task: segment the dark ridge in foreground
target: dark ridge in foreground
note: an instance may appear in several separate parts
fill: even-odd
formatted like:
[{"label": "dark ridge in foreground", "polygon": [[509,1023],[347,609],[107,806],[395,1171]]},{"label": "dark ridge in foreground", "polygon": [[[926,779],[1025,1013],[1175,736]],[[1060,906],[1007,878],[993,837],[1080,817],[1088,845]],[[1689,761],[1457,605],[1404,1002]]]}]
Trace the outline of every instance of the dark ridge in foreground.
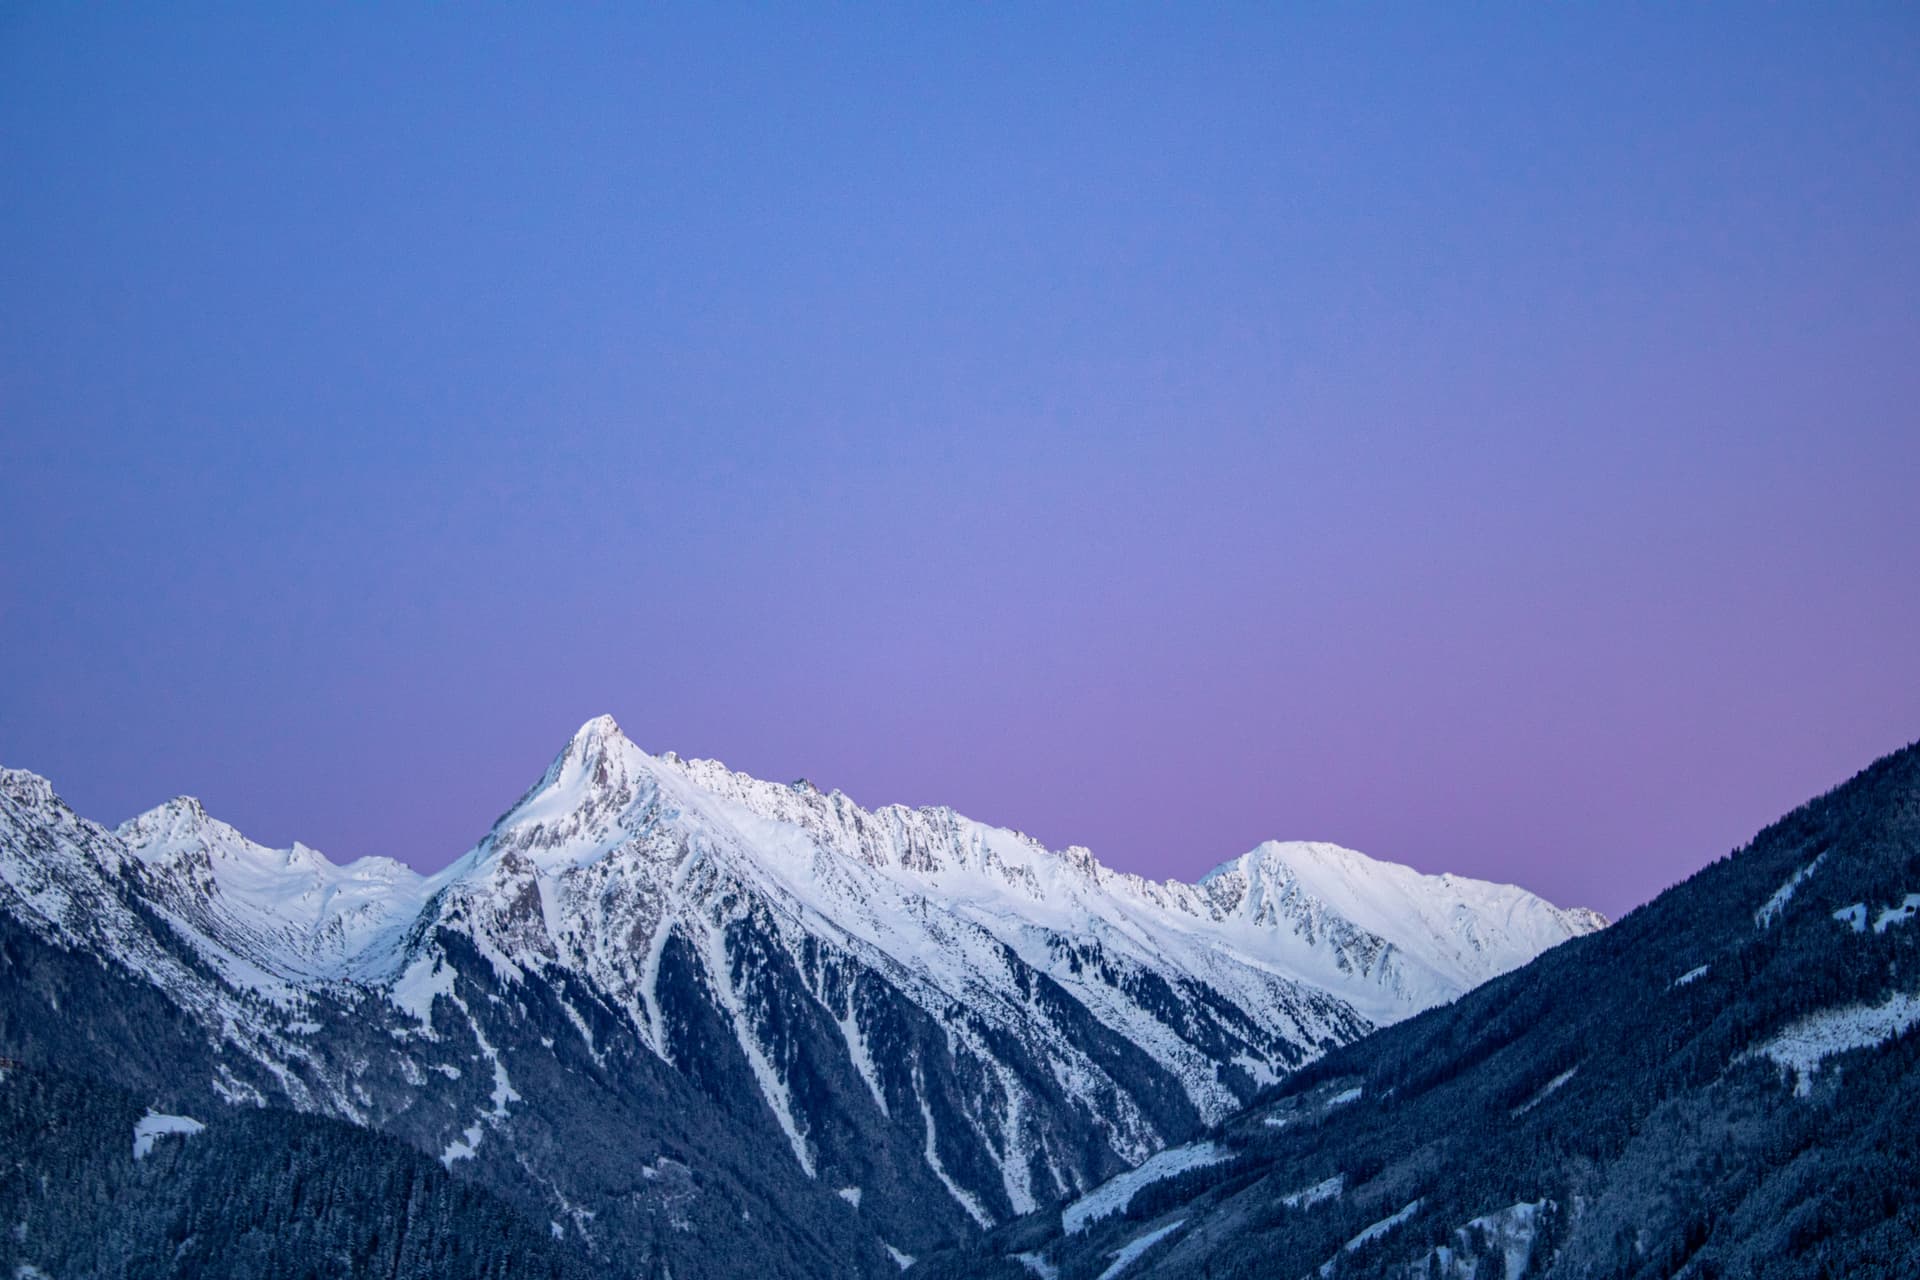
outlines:
[{"label": "dark ridge in foreground", "polygon": [[1920,746],[1882,760],[1603,932],[1572,941],[1444,1006],[1328,1054],[1211,1131],[1213,1162],[1139,1188],[1121,1211],[1067,1234],[1058,1208],[1003,1226],[976,1246],[923,1260],[909,1280],[975,1277],[1148,1280],[1390,1277],[1394,1279],[1911,1277],[1920,1273],[1920,1166],[1911,1144],[1920,1124],[1920,825]]}]

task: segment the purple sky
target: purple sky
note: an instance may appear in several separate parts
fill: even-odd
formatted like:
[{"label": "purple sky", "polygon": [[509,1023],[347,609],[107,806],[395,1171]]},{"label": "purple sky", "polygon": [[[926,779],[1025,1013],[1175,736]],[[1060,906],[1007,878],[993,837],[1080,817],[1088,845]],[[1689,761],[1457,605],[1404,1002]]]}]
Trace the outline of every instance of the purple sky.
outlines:
[{"label": "purple sky", "polygon": [[1397,861],[1523,883],[1557,900],[1623,911],[1920,729],[1920,12],[1911,7],[1244,9],[699,9],[593,12],[26,6],[0,14],[0,761],[46,773],[83,812],[111,821],[187,791],[258,839],[439,866],[472,844],[586,717],[610,710],[640,744],[843,788],[864,803],[945,803],[1147,874],[1191,876],[1267,837],[1330,838]]}]

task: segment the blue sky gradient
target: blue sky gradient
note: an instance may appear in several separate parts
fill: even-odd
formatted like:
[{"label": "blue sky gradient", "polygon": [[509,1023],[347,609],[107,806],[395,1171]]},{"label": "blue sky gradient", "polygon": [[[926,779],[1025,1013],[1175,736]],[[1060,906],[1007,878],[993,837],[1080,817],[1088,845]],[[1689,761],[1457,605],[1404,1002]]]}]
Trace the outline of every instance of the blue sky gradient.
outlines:
[{"label": "blue sky gradient", "polygon": [[947,803],[1147,874],[1191,876],[1268,836],[1331,839],[1426,868],[1494,877],[1618,912],[1920,730],[1920,17],[1909,7],[785,7],[390,9],[13,5],[0,19],[0,761],[49,774],[81,811],[112,821],[185,791],[260,840],[442,865],[470,845],[584,718],[611,710],[640,744],[843,788],[863,802]]}]

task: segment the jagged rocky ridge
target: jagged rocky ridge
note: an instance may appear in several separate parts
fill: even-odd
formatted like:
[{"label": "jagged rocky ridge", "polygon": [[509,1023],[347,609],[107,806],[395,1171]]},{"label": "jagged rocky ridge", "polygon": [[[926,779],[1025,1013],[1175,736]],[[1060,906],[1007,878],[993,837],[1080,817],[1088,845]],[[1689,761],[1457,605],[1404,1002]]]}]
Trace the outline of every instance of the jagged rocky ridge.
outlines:
[{"label": "jagged rocky ridge", "polygon": [[763,782],[709,762],[647,755],[606,718],[590,722],[472,852],[430,878],[383,858],[336,866],[306,847],[266,850],[181,798],[110,831],[75,816],[39,777],[0,774],[1,1051],[65,1068],[83,1062],[159,1099],[289,1106],[390,1132],[523,1207],[590,1253],[671,1265],[673,1275],[888,1273],[909,1258],[1083,1190],[1234,1111],[1257,1091],[1329,1049],[1461,992],[1603,922],[1509,887],[1419,874],[1328,845],[1265,845],[1191,884],[1147,881],[940,809],[861,809],[841,793]]},{"label": "jagged rocky ridge", "polygon": [[1920,1168],[1911,1146],[1920,1122],[1920,843],[1920,745],[1892,754],[1599,934],[1561,947],[1461,998],[1323,1056],[1205,1135],[1065,1206],[1022,1218],[914,1268],[926,1280],[1226,1280],[1267,1276],[1290,1280],[1792,1280],[1799,1277],[1900,1278],[1920,1275]]}]

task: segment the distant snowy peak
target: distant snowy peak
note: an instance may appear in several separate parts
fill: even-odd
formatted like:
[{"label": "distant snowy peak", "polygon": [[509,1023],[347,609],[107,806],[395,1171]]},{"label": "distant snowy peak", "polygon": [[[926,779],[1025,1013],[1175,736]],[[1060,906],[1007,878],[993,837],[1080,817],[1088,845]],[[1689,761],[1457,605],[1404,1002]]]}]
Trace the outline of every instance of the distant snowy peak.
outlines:
[{"label": "distant snowy peak", "polygon": [[216,864],[240,864],[261,869],[294,870],[298,865],[326,859],[298,844],[286,851],[275,851],[246,839],[236,828],[208,814],[198,798],[181,795],[122,823],[115,831],[125,846],[141,863],[158,873],[188,875],[209,883]]},{"label": "distant snowy peak", "polygon": [[375,856],[363,857],[346,864],[335,864],[319,851],[297,841],[281,850],[251,841],[231,825],[210,816],[197,798],[181,796],[123,823],[115,832],[128,850],[147,867],[161,869],[185,864],[285,880],[302,880],[329,887],[358,882],[391,886],[421,881],[424,877],[396,859]]},{"label": "distant snowy peak", "polygon": [[405,865],[390,858],[365,857],[340,866],[299,841],[282,850],[256,844],[228,824],[210,816],[197,799],[183,795],[121,824],[115,834],[144,870],[156,901],[188,925],[211,959],[236,977],[235,962],[285,979],[343,978],[421,909],[427,880]]},{"label": "distant snowy peak", "polygon": [[[823,921],[889,952],[923,933],[928,909],[986,932],[1033,959],[1073,938],[1096,939],[1115,953],[1217,983],[1222,962],[1333,992],[1373,1023],[1391,1021],[1448,998],[1607,922],[1590,910],[1562,910],[1517,887],[1420,872],[1330,844],[1268,842],[1189,883],[1113,871],[1080,846],[1055,851],[1018,832],[973,821],[946,807],[864,809],[840,791],[764,781],[715,761],[645,753],[607,715],[584,723],[541,776],[468,855],[429,879],[386,857],[337,865],[302,843],[278,850],[252,842],[190,797],[178,797],[123,824],[94,856],[131,855],[161,905],[220,950],[281,978],[381,977],[397,959],[398,937],[438,895],[441,915],[460,903],[494,903],[516,923],[500,931],[547,955],[563,932],[579,937],[607,907],[579,897],[622,881],[647,900],[649,920],[665,909],[687,858],[768,893],[799,921]],[[34,812],[78,823],[45,780],[22,770],[0,771],[0,797]],[[540,888],[594,867],[573,893]]]},{"label": "distant snowy peak", "polygon": [[1295,924],[1313,928],[1317,922],[1336,918],[1375,937],[1393,940],[1400,950],[1453,979],[1471,986],[1521,965],[1552,945],[1606,926],[1606,918],[1586,908],[1562,909],[1521,888],[1448,874],[1430,875],[1326,842],[1268,842],[1204,875],[1198,884],[1225,916],[1257,925]]},{"label": "distant snowy peak", "polygon": [[122,823],[116,832],[131,846],[144,848],[154,859],[165,858],[167,849],[214,835],[224,837],[227,832],[238,838],[233,828],[211,817],[197,797],[179,796]]}]

